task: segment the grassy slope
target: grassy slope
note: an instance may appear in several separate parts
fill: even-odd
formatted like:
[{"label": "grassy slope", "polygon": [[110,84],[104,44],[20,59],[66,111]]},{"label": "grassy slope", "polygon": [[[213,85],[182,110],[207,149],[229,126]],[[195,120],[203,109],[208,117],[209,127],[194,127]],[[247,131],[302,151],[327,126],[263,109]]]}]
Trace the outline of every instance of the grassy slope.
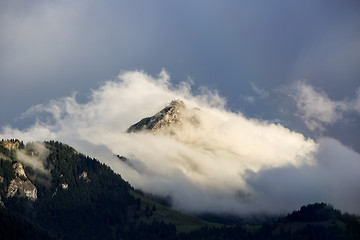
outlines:
[{"label": "grassy slope", "polygon": [[188,232],[202,227],[207,225],[209,226],[219,227],[223,225],[208,222],[196,217],[190,215],[184,214],[164,206],[157,203],[133,191],[130,191],[130,194],[136,198],[140,199],[142,203],[141,207],[143,211],[148,204],[151,209],[154,205],[156,207],[156,211],[154,211],[152,216],[148,219],[144,218],[143,220],[147,222],[151,222],[154,218],[159,221],[163,221],[166,223],[171,223],[175,225],[178,233],[183,232]]}]

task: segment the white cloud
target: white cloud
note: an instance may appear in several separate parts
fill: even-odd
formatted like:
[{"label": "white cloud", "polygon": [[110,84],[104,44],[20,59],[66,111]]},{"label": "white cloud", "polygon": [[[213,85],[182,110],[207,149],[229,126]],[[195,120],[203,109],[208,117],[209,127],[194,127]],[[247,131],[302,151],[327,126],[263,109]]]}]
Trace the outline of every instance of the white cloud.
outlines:
[{"label": "white cloud", "polygon": [[358,204],[360,197],[360,187],[356,182],[360,181],[360,175],[357,170],[360,169],[360,155],[352,150],[344,146],[339,142],[333,139],[325,138],[318,141],[318,148],[314,156],[317,160],[317,164],[312,166],[305,165],[301,167],[288,166],[284,166],[276,168],[266,169],[257,173],[250,174],[247,181],[257,195],[259,201],[258,204],[264,208],[274,212],[279,212],[285,208],[290,209],[296,209],[298,206],[307,204],[311,202],[325,202],[334,204],[338,208],[344,211],[359,213],[360,211]]},{"label": "white cloud", "polygon": [[297,81],[284,91],[295,101],[297,109],[297,115],[302,119],[303,119],[307,127],[311,130],[318,130],[322,131],[325,130],[325,127],[334,123],[342,119],[343,114],[346,112],[360,112],[359,89],[357,93],[357,98],[351,101],[346,100],[336,101],[329,98],[326,93],[320,90],[317,90],[312,86],[304,81]]},{"label": "white cloud", "polygon": [[[1,138],[18,138],[28,141],[51,139],[59,140],[74,146],[77,150],[97,158],[110,166],[134,186],[153,193],[172,196],[176,208],[194,212],[212,211],[243,214],[267,211],[274,212],[290,211],[301,205],[315,201],[329,201],[336,206],[340,206],[351,212],[360,212],[354,202],[359,199],[358,187],[359,174],[352,170],[348,178],[343,179],[342,171],[359,166],[360,157],[337,142],[316,142],[275,123],[246,118],[240,113],[236,113],[226,110],[226,101],[217,92],[202,90],[200,95],[194,95],[189,84],[185,83],[173,86],[167,73],[163,70],[156,79],[141,71],[123,72],[118,80],[105,82],[98,90],[93,90],[89,101],[85,103],[78,103],[74,95],[31,108],[26,115],[41,115],[33,126],[23,131],[7,127],[2,130]],[[169,100],[169,87],[174,98],[182,99],[188,108],[183,114],[194,116],[198,122],[196,126],[190,121],[185,121],[183,127],[176,129],[173,136],[161,134],[156,135],[147,133],[127,134],[126,129],[144,117],[151,116],[163,108]],[[122,162],[113,155],[118,154],[129,157],[129,163]],[[337,154],[326,155],[327,149],[337,150]],[[323,95],[316,95],[312,90],[304,89],[323,100]],[[322,104],[332,105],[326,98]],[[342,167],[335,161],[342,158]],[[267,178],[277,172],[276,178]],[[333,107],[328,107],[330,116]],[[340,193],[342,198],[333,196]],[[344,201],[350,197],[355,200]],[[305,101],[304,108],[309,108]],[[324,174],[328,171],[333,174]]]}]

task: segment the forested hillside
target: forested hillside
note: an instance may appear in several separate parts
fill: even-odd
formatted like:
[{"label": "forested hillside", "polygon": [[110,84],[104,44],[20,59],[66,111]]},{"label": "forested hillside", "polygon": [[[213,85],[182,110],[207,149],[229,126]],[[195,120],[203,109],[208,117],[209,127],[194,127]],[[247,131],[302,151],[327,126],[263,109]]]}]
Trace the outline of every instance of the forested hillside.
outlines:
[{"label": "forested hillside", "polygon": [[213,223],[175,211],[151,200],[135,189],[107,166],[94,159],[79,153],[71,147],[60,142],[30,143],[25,145],[17,140],[2,140],[0,146],[0,239],[360,239],[360,225],[359,220],[356,216],[344,214],[327,204],[319,203],[305,206],[283,218],[257,226],[244,226],[224,225]]},{"label": "forested hillside", "polygon": [[[156,240],[159,234],[176,235],[176,230],[174,224],[159,222],[154,218],[150,223],[145,221],[155,210],[151,205],[147,208],[142,208],[141,201],[128,192],[134,189],[117,174],[116,174],[107,166],[95,160],[77,152],[72,148],[60,142],[46,142],[44,146],[49,150],[49,155],[41,162],[45,170],[40,171],[29,165],[24,164],[24,169],[29,180],[37,187],[37,200],[33,201],[20,194],[20,187],[17,194],[12,197],[8,196],[7,190],[11,181],[17,176],[12,165],[21,161],[15,151],[23,151],[30,156],[34,156],[38,154],[31,143],[19,148],[8,148],[1,144],[0,175],[2,180],[0,186],[1,198],[4,208],[1,213],[2,221],[11,222],[15,215],[21,224],[38,226],[38,229],[32,228],[36,234],[45,228],[51,235],[66,239],[131,239],[134,233],[138,232],[138,227],[146,235],[148,240],[152,235]],[[2,240],[6,238],[7,227],[1,225]],[[9,233],[8,239],[13,239],[13,235]],[[20,237],[22,232],[15,232]]]}]

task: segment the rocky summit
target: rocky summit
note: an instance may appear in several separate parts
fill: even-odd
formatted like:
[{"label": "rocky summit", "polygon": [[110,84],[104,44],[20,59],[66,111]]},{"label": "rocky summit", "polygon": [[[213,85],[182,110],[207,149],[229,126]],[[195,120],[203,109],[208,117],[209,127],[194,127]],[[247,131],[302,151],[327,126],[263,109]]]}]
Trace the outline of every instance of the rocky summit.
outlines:
[{"label": "rocky summit", "polygon": [[150,131],[154,133],[158,133],[165,130],[169,130],[169,126],[174,127],[182,125],[182,114],[186,108],[184,102],[180,100],[174,100],[169,103],[169,105],[164,108],[153,116],[144,118],[138,122],[128,128],[127,131],[129,133],[141,131]]}]

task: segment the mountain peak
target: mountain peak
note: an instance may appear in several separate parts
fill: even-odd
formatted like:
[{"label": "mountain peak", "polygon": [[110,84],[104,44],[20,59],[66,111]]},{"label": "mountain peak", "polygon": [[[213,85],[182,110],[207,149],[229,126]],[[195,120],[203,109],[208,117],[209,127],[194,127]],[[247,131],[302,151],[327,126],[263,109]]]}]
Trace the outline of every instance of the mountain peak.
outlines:
[{"label": "mountain peak", "polygon": [[168,129],[169,126],[178,126],[182,124],[181,113],[186,107],[183,101],[176,99],[170,102],[167,106],[153,116],[144,118],[138,122],[129,127],[127,130],[128,133],[142,131],[152,131],[153,133],[157,133],[165,129]]},{"label": "mountain peak", "polygon": [[181,107],[185,107],[185,105],[183,101],[176,98],[175,99],[170,102],[169,102],[168,106],[176,107],[181,106]]}]

